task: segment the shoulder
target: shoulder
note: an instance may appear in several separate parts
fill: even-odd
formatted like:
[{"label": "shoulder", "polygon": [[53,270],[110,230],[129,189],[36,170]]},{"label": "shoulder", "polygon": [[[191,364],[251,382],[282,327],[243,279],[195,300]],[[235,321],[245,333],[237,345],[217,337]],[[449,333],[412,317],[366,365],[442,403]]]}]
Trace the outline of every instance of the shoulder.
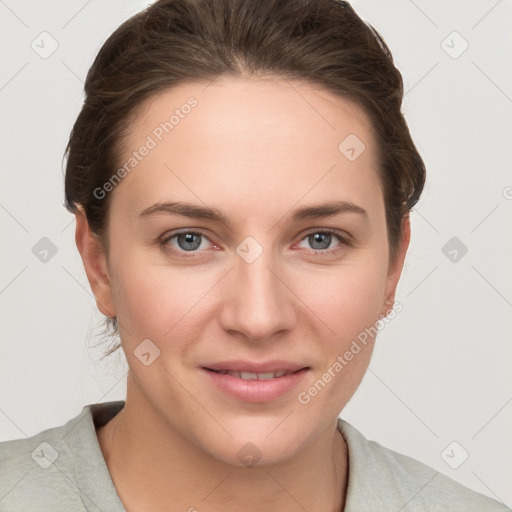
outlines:
[{"label": "shoulder", "polygon": [[87,511],[86,504],[96,491],[92,488],[101,485],[103,489],[112,490],[105,483],[109,483],[108,472],[98,444],[91,409],[99,404],[84,406],[80,413],[63,425],[47,429],[27,438],[0,442],[0,511],[18,512],[31,510],[46,511]]},{"label": "shoulder", "polygon": [[503,504],[470,489],[417,460],[389,449],[376,442],[367,440],[358,430],[340,418],[337,424],[347,443],[349,456],[349,479],[347,497],[347,512],[387,510],[391,507],[416,512],[438,511],[491,512],[503,512],[512,510]]},{"label": "shoulder", "polygon": [[[54,506],[66,499],[66,504],[70,504],[68,497],[73,486],[72,479],[69,475],[69,449],[66,442],[66,434],[69,424],[48,429],[28,438],[0,442],[0,468],[2,475],[0,482],[0,510],[18,511],[25,510],[50,510],[49,505]],[[77,506],[76,510],[81,510],[81,506]]]}]

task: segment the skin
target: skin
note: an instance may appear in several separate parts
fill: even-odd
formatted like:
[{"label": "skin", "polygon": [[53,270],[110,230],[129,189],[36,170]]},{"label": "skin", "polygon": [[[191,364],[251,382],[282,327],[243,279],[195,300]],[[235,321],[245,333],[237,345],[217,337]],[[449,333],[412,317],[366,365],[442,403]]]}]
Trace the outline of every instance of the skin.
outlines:
[{"label": "skin", "polygon": [[[336,425],[338,415],[357,389],[370,362],[374,338],[305,406],[296,399],[299,392],[306,390],[346,351],[357,336],[390,310],[410,238],[409,218],[404,218],[403,235],[395,261],[390,261],[382,190],[372,127],[359,107],[314,85],[274,77],[231,80],[222,76],[212,84],[186,83],[152,97],[133,117],[121,160],[125,161],[171,113],[193,95],[199,103],[113,190],[108,225],[109,255],[90,231],[82,210],[77,213],[76,240],[99,310],[108,317],[117,315],[124,352],[129,366],[126,405],[120,413],[96,433],[118,493],[127,510],[169,510],[226,511],[230,510],[342,511],[347,487],[347,446]],[[201,366],[230,359],[261,361],[276,359],[298,362],[310,368],[296,389],[267,403],[248,403],[227,395],[211,383]],[[137,213],[157,202],[181,201],[222,210],[229,223],[162,213],[140,218]],[[365,210],[367,215],[351,212],[314,219],[290,220],[292,210],[333,201],[348,201]],[[168,251],[158,242],[183,229],[206,234],[192,259],[175,238],[167,241]],[[337,148],[348,134],[355,134],[367,147],[355,161],[349,161]],[[235,250],[250,235],[264,251],[249,264]],[[161,353],[146,367],[133,352],[148,337]],[[246,467],[236,454],[250,441],[262,456],[253,467]],[[333,230],[353,241],[348,245],[333,235],[326,250],[307,235]]]}]

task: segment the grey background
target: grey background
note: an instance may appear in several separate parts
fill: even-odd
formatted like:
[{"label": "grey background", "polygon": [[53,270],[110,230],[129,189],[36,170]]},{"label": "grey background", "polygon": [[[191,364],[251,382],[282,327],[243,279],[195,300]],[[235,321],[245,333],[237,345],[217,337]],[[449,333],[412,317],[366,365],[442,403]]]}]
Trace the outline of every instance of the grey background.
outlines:
[{"label": "grey background", "polygon": [[[385,36],[404,78],[407,92],[403,108],[418,147],[428,167],[428,180],[423,197],[412,217],[413,237],[397,298],[404,308],[380,335],[370,368],[355,396],[341,415],[370,438],[422,461],[469,487],[512,506],[512,439],[511,315],[512,309],[512,236],[511,116],[512,112],[512,1],[399,0],[391,2],[360,0],[352,2],[357,11]],[[2,67],[0,90],[2,157],[0,199],[0,307],[2,326],[2,356],[0,360],[0,440],[24,437],[66,422],[88,403],[124,399],[126,366],[121,355],[100,363],[103,346],[97,346],[102,317],[96,308],[74,240],[74,219],[63,207],[62,157],[69,132],[80,107],[84,75],[104,40],[120,23],[149,3],[140,1],[59,0],[51,2],[0,0],[0,47]],[[48,246],[47,236],[53,246],[43,262],[38,252]],[[53,44],[59,46],[48,56]]]}]

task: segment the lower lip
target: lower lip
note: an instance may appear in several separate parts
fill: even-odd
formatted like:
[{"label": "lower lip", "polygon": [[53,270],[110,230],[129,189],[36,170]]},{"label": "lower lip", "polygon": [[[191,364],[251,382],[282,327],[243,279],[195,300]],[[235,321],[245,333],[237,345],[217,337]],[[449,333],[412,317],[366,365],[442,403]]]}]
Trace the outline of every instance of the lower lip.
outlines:
[{"label": "lower lip", "polygon": [[298,385],[308,371],[307,367],[294,373],[271,379],[265,380],[246,380],[229,375],[218,373],[204,368],[202,369],[216,386],[226,393],[240,400],[248,402],[266,402],[274,400],[284,395],[289,392]]}]

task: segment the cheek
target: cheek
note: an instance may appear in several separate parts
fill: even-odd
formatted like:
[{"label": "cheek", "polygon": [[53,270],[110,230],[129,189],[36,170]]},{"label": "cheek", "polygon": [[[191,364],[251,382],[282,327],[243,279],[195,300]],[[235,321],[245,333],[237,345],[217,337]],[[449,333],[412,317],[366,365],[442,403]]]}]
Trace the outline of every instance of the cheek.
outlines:
[{"label": "cheek", "polygon": [[124,338],[132,339],[134,343],[140,339],[148,338],[162,343],[180,329],[182,321],[186,318],[186,323],[190,327],[201,308],[201,302],[205,297],[211,287],[210,281],[205,273],[162,265],[150,265],[142,256],[138,259],[135,253],[132,257],[116,262],[115,285],[115,302],[119,322],[125,326]]},{"label": "cheek", "polygon": [[303,287],[303,295],[309,298],[308,304],[325,325],[329,327],[330,333],[318,339],[317,349],[322,355],[316,370],[301,389],[297,397],[298,403],[314,417],[326,417],[326,411],[330,411],[333,418],[340,412],[354,394],[368,368],[373,350],[376,330],[386,278],[385,269],[379,261],[369,261],[364,265],[349,266],[329,275],[317,277],[314,281],[314,286]]},{"label": "cheek", "polygon": [[378,320],[386,283],[386,271],[381,262],[368,260],[363,264],[343,266],[332,272],[321,274],[316,274],[313,279],[311,275],[306,279],[299,279],[300,285],[298,294],[310,308],[334,333],[332,337],[332,343],[340,348],[355,337],[368,326],[372,325]]}]

